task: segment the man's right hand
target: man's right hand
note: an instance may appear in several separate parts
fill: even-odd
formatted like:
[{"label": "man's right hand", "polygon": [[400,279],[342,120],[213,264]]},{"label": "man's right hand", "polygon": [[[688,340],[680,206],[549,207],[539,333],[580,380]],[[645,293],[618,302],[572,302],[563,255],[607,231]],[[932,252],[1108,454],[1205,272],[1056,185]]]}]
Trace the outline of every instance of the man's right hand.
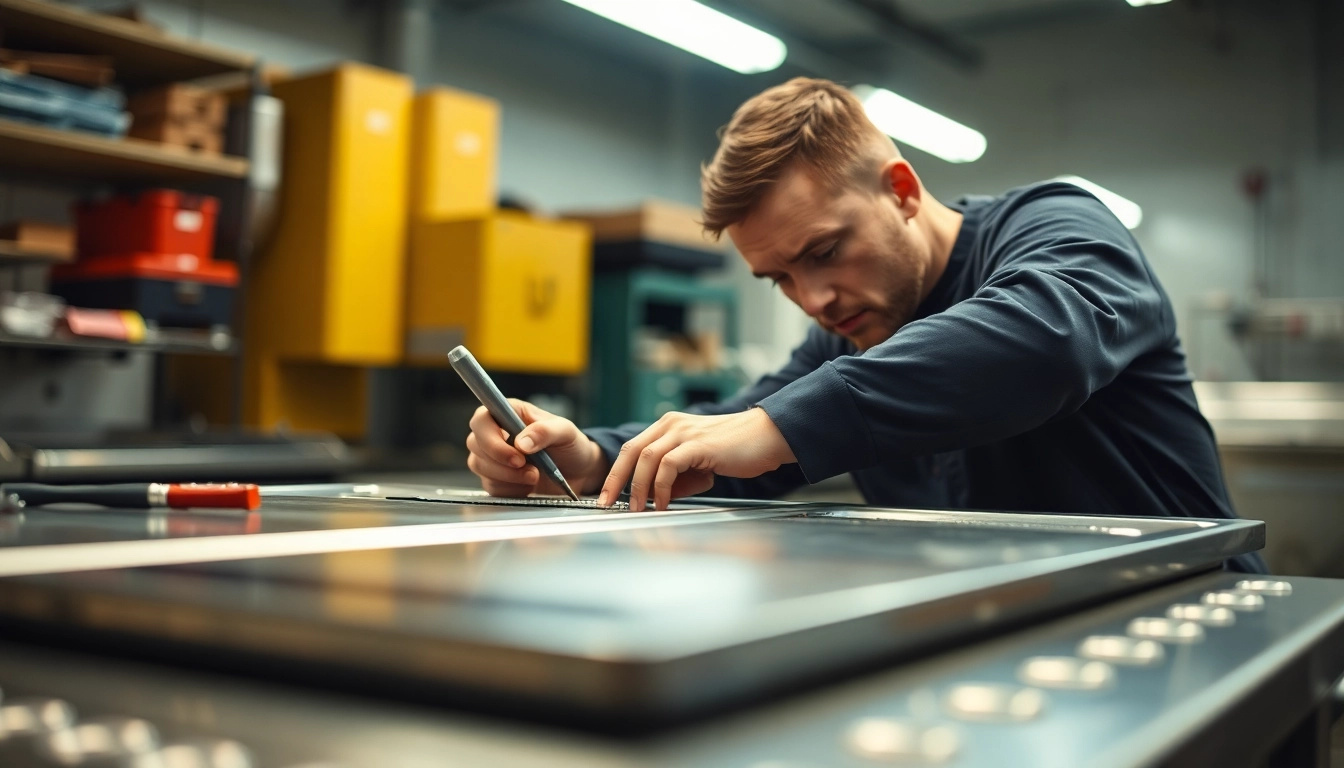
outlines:
[{"label": "man's right hand", "polygon": [[466,442],[469,453],[468,468],[481,479],[483,488],[492,496],[521,497],[534,493],[563,495],[564,491],[542,475],[536,467],[526,462],[525,455],[545,449],[566,479],[581,494],[596,492],[611,467],[598,445],[581,432],[573,422],[545,411],[525,401],[510,399],[510,403],[527,426],[515,437],[514,446],[507,443],[507,434],[494,420],[484,407],[477,408],[470,422],[471,432]]}]

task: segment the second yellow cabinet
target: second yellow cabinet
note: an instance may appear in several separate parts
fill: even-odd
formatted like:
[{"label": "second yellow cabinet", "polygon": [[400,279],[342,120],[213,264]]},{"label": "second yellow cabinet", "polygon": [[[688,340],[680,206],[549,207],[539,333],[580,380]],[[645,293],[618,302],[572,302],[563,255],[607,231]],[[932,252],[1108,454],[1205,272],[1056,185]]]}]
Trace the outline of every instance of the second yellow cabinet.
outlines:
[{"label": "second yellow cabinet", "polygon": [[447,365],[446,354],[456,344],[466,344],[483,366],[497,370],[530,373],[571,374],[583,371],[588,361],[591,270],[591,235],[588,226],[577,222],[537,219],[517,212],[501,211],[473,219],[413,223],[408,273],[406,359],[413,364]]}]

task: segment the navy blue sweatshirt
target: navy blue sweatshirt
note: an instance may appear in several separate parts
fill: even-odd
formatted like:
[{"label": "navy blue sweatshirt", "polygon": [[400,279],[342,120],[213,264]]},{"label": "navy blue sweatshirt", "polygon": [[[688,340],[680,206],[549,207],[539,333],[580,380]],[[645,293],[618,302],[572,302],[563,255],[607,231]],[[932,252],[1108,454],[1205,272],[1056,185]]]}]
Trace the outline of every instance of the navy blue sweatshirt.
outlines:
[{"label": "navy blue sweatshirt", "polygon": [[[1133,236],[1093,195],[1072,185],[1050,182],[1016,189],[1000,197],[966,197],[951,205],[965,216],[945,270],[912,319],[889,339],[862,352],[847,340],[814,326],[786,365],[722,403],[695,406],[692,413],[724,414],[761,406],[783,434],[798,462],[753,479],[719,478],[711,494],[737,498],[770,498],[848,471],[868,503],[891,506],[1118,515],[1157,515],[1214,518],[1234,518],[1211,429],[1198,410],[1169,300]],[[647,425],[631,424],[587,431],[610,459]],[[1233,570],[1265,572],[1263,561],[1255,554],[1228,562]]]}]

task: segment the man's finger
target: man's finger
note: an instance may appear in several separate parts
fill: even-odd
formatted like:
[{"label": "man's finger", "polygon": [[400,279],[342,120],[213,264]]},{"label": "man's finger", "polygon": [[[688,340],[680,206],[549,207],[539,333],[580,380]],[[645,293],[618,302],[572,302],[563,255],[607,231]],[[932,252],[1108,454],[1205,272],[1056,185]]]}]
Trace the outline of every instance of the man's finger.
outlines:
[{"label": "man's finger", "polygon": [[506,466],[521,467],[525,464],[525,456],[506,441],[505,433],[491,423],[479,431],[473,431],[468,438],[468,450],[472,453],[480,454]]},{"label": "man's finger", "polygon": [[532,466],[517,468],[503,465],[473,453],[468,456],[467,463],[469,470],[484,479],[488,479],[500,482],[520,485],[535,486],[540,478],[538,470]]},{"label": "man's finger", "polygon": [[697,458],[696,448],[694,443],[684,443],[674,447],[661,457],[654,480],[652,497],[655,509],[659,511],[666,510],[671,502],[674,485],[679,476],[692,468]]},{"label": "man's finger", "polygon": [[466,443],[469,454],[479,455],[506,466],[521,468],[525,463],[526,459],[520,452],[505,442],[501,437],[497,429],[489,429],[484,433],[479,435],[473,432],[468,435]]},{"label": "man's finger", "polygon": [[520,467],[527,460],[508,443],[508,434],[495,420],[484,406],[480,406],[472,416],[472,432],[480,445],[481,452],[502,464]]},{"label": "man's finger", "polygon": [[653,500],[653,485],[664,455],[676,448],[678,444],[675,439],[669,436],[664,436],[651,443],[638,453],[638,460],[630,479],[630,503],[632,511],[644,511]]},{"label": "man's finger", "polygon": [[661,425],[656,423],[624,444],[613,463],[599,496],[599,506],[610,506],[619,496],[627,481],[632,475],[642,450],[661,436]]}]

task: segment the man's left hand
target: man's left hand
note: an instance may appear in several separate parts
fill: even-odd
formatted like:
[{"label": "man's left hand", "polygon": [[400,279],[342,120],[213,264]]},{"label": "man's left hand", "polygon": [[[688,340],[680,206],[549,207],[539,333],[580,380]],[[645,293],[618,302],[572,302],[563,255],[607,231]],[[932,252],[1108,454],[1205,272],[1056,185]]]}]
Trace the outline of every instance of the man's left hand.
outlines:
[{"label": "man's left hand", "polygon": [[633,511],[643,511],[650,500],[656,510],[666,510],[672,498],[704,492],[713,486],[715,475],[743,478],[755,477],[797,460],[784,437],[763,409],[752,408],[744,412],[715,416],[668,413],[636,437],[624,444],[609,473],[599,497],[599,506],[608,506],[618,498],[629,477],[631,481],[630,505]]}]

